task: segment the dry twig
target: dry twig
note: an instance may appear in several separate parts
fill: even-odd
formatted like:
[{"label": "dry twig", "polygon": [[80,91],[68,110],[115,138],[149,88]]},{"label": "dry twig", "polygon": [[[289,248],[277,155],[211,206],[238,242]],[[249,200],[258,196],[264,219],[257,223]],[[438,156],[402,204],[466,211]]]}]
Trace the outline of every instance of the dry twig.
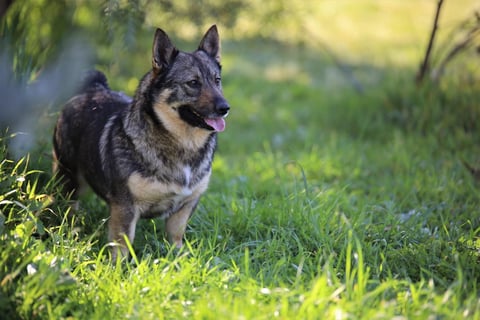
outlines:
[{"label": "dry twig", "polygon": [[443,0],[438,0],[437,5],[436,13],[435,16],[433,26],[428,45],[423,62],[420,67],[419,71],[416,78],[417,84],[423,83],[422,82],[427,72],[428,72],[429,68],[430,56],[434,41],[437,29],[438,29],[438,23],[439,17],[443,2]]}]

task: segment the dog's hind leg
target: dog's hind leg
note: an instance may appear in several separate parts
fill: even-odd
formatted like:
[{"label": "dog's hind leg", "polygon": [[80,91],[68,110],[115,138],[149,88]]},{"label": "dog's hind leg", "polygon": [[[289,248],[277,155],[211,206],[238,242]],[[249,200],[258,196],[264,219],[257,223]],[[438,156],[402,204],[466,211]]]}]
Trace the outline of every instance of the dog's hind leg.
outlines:
[{"label": "dog's hind leg", "polygon": [[76,172],[72,171],[72,169],[66,168],[58,159],[56,152],[54,150],[53,155],[53,174],[55,178],[59,181],[61,188],[61,192],[66,198],[70,198],[75,201],[78,197],[80,186],[79,178]]}]

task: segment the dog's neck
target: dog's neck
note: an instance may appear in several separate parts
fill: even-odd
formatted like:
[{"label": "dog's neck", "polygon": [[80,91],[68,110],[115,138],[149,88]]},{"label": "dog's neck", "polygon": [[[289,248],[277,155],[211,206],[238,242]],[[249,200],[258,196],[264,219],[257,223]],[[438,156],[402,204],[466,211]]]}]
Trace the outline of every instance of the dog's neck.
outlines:
[{"label": "dog's neck", "polygon": [[[178,149],[179,148],[184,149],[185,152],[196,152],[204,148],[208,145],[213,143],[213,150],[216,146],[216,132],[207,130],[202,128],[194,127],[183,121],[177,114],[175,117],[175,111],[163,113],[156,111],[153,115],[137,100],[136,104],[131,105],[128,111],[123,124],[125,132],[129,135],[133,142],[143,141],[149,144],[159,144],[165,147]],[[169,136],[177,142],[177,144],[165,143],[165,135]],[[131,128],[143,128],[140,131]]]}]

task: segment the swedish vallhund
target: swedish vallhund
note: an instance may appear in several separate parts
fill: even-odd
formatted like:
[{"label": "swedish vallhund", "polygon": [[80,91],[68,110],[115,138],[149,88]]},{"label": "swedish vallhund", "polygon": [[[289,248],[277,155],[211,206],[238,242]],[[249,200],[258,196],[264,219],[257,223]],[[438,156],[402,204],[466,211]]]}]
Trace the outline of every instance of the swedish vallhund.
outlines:
[{"label": "swedish vallhund", "polygon": [[[80,92],[68,101],[60,115],[54,131],[54,171],[63,184],[64,192],[76,199],[83,183],[87,182],[97,194],[107,202],[110,211],[109,226],[109,240],[118,243],[121,255],[125,256],[129,253],[125,243],[125,236],[133,243],[138,218],[163,217],[166,221],[165,227],[169,241],[177,247],[181,247],[188,220],[197,206],[200,196],[206,191],[211,173],[211,166],[217,142],[217,133],[224,130],[226,117],[230,108],[222,93],[219,36],[215,24],[205,34],[196,51],[189,53],[177,50],[163,30],[157,29],[154,37],[153,48],[152,68],[141,80],[133,98],[109,89],[104,73],[92,70],[87,77]],[[117,258],[117,249],[112,249],[112,260]]]}]

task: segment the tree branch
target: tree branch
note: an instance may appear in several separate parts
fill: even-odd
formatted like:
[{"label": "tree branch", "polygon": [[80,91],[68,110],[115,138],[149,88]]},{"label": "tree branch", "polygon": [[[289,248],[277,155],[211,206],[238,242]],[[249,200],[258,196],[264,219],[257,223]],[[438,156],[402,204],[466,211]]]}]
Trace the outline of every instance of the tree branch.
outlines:
[{"label": "tree branch", "polygon": [[437,5],[436,13],[435,16],[433,26],[428,45],[423,62],[421,65],[416,77],[416,81],[419,85],[423,80],[429,68],[429,64],[430,56],[434,41],[437,29],[438,29],[438,21],[441,9],[443,2],[443,0],[438,0]]}]

